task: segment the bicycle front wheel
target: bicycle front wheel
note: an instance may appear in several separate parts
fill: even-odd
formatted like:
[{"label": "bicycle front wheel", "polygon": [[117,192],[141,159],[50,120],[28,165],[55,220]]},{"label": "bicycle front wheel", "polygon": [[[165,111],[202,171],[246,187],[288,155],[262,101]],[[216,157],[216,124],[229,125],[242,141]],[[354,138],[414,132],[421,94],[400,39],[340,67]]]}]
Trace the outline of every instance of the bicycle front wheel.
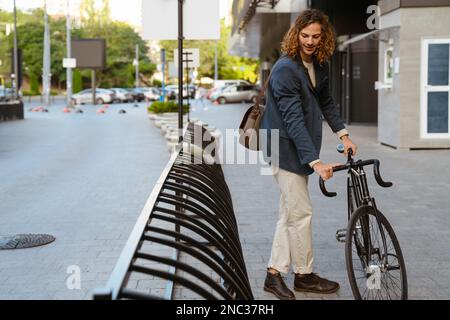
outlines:
[{"label": "bicycle front wheel", "polygon": [[348,275],[353,294],[355,299],[374,300],[407,300],[407,280],[405,264],[400,246],[397,238],[391,226],[385,216],[379,211],[376,213],[374,208],[370,206],[362,206],[355,211],[352,215],[347,228],[345,252]]}]

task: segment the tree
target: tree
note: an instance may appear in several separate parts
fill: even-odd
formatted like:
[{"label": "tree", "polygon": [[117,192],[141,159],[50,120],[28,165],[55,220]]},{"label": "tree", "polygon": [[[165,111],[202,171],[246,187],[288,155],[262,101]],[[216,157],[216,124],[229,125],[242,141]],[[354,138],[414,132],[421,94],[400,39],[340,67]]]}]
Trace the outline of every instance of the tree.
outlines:
[{"label": "tree", "polygon": [[[221,21],[221,39],[216,41],[214,40],[190,40],[184,41],[184,48],[199,48],[201,63],[198,72],[200,77],[214,77],[214,69],[215,49],[217,45],[218,57],[218,75],[220,79],[243,79],[252,82],[256,82],[258,77],[258,60],[246,58],[231,56],[228,53],[228,43],[231,32],[231,28],[225,26],[224,20]],[[160,46],[166,49],[168,61],[173,61],[173,50],[178,48],[178,42],[173,40],[160,41]]]},{"label": "tree", "polygon": [[106,39],[107,51],[107,64],[106,68],[98,73],[98,80],[100,85],[105,87],[118,86],[133,86],[134,82],[134,70],[133,61],[135,57],[135,51],[136,45],[139,45],[140,76],[144,83],[149,81],[156,69],[156,65],[152,63],[147,56],[148,48],[145,42],[128,24],[121,22],[112,22],[103,30],[99,30],[98,36]]},{"label": "tree", "polygon": [[[17,27],[18,37],[18,46],[22,48],[23,58],[23,67],[28,69],[28,74],[41,79],[43,64],[44,19],[44,12],[39,9],[32,12],[35,18],[40,16],[40,18],[21,25]],[[49,17],[49,21],[51,38],[51,65],[52,85],[59,85],[66,80],[66,71],[62,65],[62,61],[66,54],[66,38],[65,19],[61,19],[55,20]],[[73,37],[80,36],[80,30],[72,30]],[[12,48],[13,35],[10,35],[10,45]]]},{"label": "tree", "polygon": [[[140,80],[149,85],[151,77],[156,69],[156,65],[151,62],[147,56],[148,48],[144,40],[128,24],[119,22],[110,22],[109,11],[109,1],[103,0],[103,7],[98,14],[95,8],[95,0],[83,0],[83,23],[80,29],[72,28],[72,39],[79,38],[105,38],[107,47],[107,65],[105,69],[97,73],[98,85],[104,87],[123,86],[134,86],[134,68],[132,64],[135,54],[135,45],[139,44]],[[44,23],[44,12],[41,8],[28,13],[18,12],[18,44],[23,53],[23,66],[26,71],[25,77],[29,79],[35,78],[42,82]],[[51,40],[51,63],[52,85],[65,88],[66,70],[62,65],[62,61],[66,54],[66,18],[56,19],[49,17]],[[0,74],[9,77],[11,68],[11,59],[10,54],[13,43],[13,33],[7,37],[4,32],[5,28],[1,28],[3,23],[13,23],[12,14],[0,10],[0,58],[3,62],[0,66]],[[75,73],[79,81],[81,91],[83,80],[88,82],[90,77],[90,70],[80,70],[74,73],[74,83],[75,81]]]},{"label": "tree", "polygon": [[[12,25],[14,20],[13,13],[0,10],[0,59],[2,62],[0,66],[0,75],[4,75],[6,78],[10,78],[11,66],[12,62],[11,51],[13,47],[13,34]],[[27,13],[17,10],[17,25],[19,29],[21,26],[32,23],[30,24],[42,23],[43,19],[43,10],[38,9],[32,11],[31,14]],[[11,27],[9,36],[6,35],[6,25],[10,25]],[[18,32],[18,41],[20,42],[21,37],[26,36]],[[24,68],[26,65],[26,61],[24,58]]]}]

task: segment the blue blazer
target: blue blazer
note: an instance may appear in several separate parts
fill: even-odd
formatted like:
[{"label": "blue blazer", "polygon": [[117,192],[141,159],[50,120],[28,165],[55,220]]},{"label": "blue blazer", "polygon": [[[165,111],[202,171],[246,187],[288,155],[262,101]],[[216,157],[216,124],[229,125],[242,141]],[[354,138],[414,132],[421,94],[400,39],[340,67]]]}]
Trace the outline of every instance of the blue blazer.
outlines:
[{"label": "blue blazer", "polygon": [[[263,142],[261,147],[266,161],[287,171],[301,175],[309,175],[314,172],[308,164],[313,161],[319,159],[322,141],[322,114],[335,134],[346,127],[340,116],[330,92],[329,85],[329,64],[320,65],[316,60],[314,64],[316,79],[316,89],[312,85],[307,70],[301,60],[295,60],[284,54],[274,65],[266,94],[266,108],[261,123],[261,129],[266,129],[268,134],[267,143]],[[278,153],[271,148],[271,129],[279,129],[279,148]]]}]

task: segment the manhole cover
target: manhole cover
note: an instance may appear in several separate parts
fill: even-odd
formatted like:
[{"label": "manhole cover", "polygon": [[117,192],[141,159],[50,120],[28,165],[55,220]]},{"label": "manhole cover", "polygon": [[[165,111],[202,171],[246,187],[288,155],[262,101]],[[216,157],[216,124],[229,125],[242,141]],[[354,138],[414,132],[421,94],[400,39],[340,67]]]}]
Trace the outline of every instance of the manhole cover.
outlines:
[{"label": "manhole cover", "polygon": [[20,234],[12,236],[0,236],[0,250],[5,249],[19,249],[35,247],[45,245],[50,243],[54,241],[55,239],[53,236],[44,234]]}]

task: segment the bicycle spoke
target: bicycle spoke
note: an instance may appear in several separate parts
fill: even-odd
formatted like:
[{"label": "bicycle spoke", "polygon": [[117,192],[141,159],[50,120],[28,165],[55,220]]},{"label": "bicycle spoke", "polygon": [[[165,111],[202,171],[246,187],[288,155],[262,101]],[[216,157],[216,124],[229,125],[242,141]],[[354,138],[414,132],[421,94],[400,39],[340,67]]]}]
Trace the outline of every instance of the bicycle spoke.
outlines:
[{"label": "bicycle spoke", "polygon": [[389,300],[392,300],[390,293],[390,291],[387,286],[387,282],[386,284],[385,281],[381,281],[381,278],[380,281],[381,285],[385,288],[386,293],[389,298]]},{"label": "bicycle spoke", "polygon": [[[389,291],[394,294],[395,294],[395,295],[398,300],[399,296],[397,293],[397,290],[394,289],[396,288],[391,288],[394,290]],[[391,281],[391,283],[399,289],[400,289],[401,292],[401,290],[396,283]],[[386,277],[388,277],[391,275],[387,274],[386,273]]]},{"label": "bicycle spoke", "polygon": [[390,278],[392,284],[395,285],[401,292],[401,287],[396,283],[400,281],[400,280],[394,277],[396,281],[392,281],[392,279],[393,275],[389,273],[387,273],[386,276]]},{"label": "bicycle spoke", "polygon": [[[397,240],[392,237],[392,229],[388,229],[389,225],[382,213],[378,214],[373,211],[362,211],[354,221],[351,232],[353,233],[351,240],[346,250],[350,250],[350,257],[353,281],[352,288],[353,292],[358,292],[361,298],[367,300],[393,300],[404,298],[404,274],[403,263],[401,252],[397,252],[398,246]],[[378,288],[371,288],[375,284]]]}]

